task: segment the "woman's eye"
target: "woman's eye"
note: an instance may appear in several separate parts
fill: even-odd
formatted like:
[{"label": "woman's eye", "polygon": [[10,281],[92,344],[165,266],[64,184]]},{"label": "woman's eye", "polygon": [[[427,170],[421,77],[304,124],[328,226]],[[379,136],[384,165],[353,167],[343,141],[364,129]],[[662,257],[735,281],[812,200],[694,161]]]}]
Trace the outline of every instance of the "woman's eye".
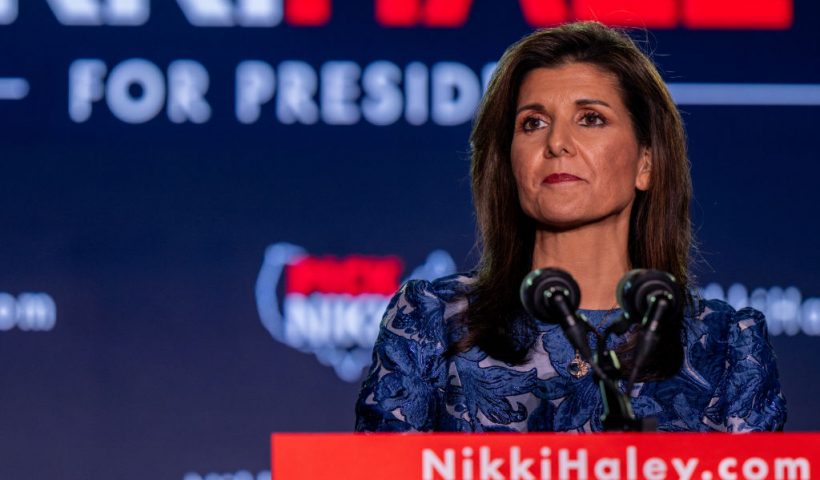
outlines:
[{"label": "woman's eye", "polygon": [[528,117],[523,120],[521,125],[523,130],[527,132],[533,131],[546,125],[545,121],[539,118],[535,117]]},{"label": "woman's eye", "polygon": [[595,112],[588,112],[583,115],[581,120],[583,125],[588,126],[601,126],[606,124],[605,119],[599,113]]}]

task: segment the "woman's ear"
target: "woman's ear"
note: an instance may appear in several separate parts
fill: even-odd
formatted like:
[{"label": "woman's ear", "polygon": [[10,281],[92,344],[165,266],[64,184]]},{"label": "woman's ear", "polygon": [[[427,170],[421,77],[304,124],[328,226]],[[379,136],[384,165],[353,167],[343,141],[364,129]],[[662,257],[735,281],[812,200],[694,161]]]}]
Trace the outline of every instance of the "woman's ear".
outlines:
[{"label": "woman's ear", "polygon": [[641,152],[638,164],[637,174],[635,182],[635,188],[642,191],[645,191],[649,189],[651,182],[652,156],[651,148],[649,147],[641,147]]}]

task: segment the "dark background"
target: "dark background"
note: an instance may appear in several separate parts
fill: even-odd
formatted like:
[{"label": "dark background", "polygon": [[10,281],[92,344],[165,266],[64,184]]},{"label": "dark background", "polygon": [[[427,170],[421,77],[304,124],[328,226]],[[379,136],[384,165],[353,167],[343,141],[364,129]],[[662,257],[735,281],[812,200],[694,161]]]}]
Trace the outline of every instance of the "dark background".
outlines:
[{"label": "dark background", "polygon": [[[288,241],[315,255],[399,255],[407,274],[437,248],[449,252],[460,270],[472,267],[474,234],[468,179],[468,122],[458,126],[410,125],[402,119],[384,128],[362,121],[352,126],[280,124],[269,105],[255,124],[242,125],[233,114],[234,69],[241,60],[262,59],[275,67],[283,60],[302,60],[317,69],[328,60],[351,60],[363,67],[376,60],[389,60],[403,69],[410,62],[458,61],[476,70],[498,58],[506,46],[531,30],[516,2],[476,1],[463,28],[383,28],[374,19],[372,2],[335,2],[331,21],[324,27],[204,28],[191,26],[175,2],[152,2],[150,19],[142,26],[62,26],[44,1],[25,1],[14,24],[0,26],[0,77],[25,77],[32,88],[25,100],[0,102],[0,293],[46,292],[57,306],[57,325],[49,331],[0,331],[0,479],[124,479],[197,479],[209,473],[261,472],[269,468],[269,433],[276,431],[351,431],[358,384],[345,382],[313,356],[276,342],[260,322],[253,290],[267,245]],[[702,258],[695,269],[701,284],[797,287],[805,298],[820,296],[818,239],[820,157],[817,152],[818,106],[681,106],[687,129],[695,190],[693,218]],[[674,28],[636,33],[648,45],[668,82],[820,84],[819,4],[808,0],[794,0],[794,25],[784,30]],[[173,124],[164,113],[139,126],[118,121],[100,101],[87,122],[74,123],[68,115],[68,66],[78,58],[102,59],[109,67],[129,58],[146,58],[163,70],[175,59],[201,62],[211,76],[207,98],[214,112],[205,124]],[[815,399],[820,395],[820,341],[815,335],[772,335],[789,409],[788,431],[820,429]]]}]

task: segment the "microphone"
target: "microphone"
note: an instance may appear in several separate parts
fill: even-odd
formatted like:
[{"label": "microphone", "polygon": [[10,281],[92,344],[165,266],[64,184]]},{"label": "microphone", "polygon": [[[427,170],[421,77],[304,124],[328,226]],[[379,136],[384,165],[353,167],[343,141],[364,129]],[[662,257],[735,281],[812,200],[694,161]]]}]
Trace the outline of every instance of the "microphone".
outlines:
[{"label": "microphone", "polygon": [[617,301],[624,311],[624,319],[627,323],[640,323],[641,332],[636,347],[634,366],[629,379],[629,387],[633,384],[639,372],[656,347],[660,337],[660,330],[664,319],[677,313],[682,296],[681,288],[672,275],[663,271],[651,269],[635,269],[624,275],[619,282],[617,288]]},{"label": "microphone", "polygon": [[523,280],[520,289],[520,298],[525,309],[531,316],[545,323],[560,324],[563,330],[573,347],[577,349],[584,359],[591,359],[591,352],[587,339],[589,328],[588,324],[577,316],[576,312],[580,303],[580,290],[577,284],[570,274],[557,268],[534,269]]},{"label": "microphone", "polygon": [[675,309],[680,297],[680,288],[672,275],[663,271],[651,269],[635,269],[628,272],[622,277],[617,286],[616,293],[618,303],[624,311],[626,318],[632,323],[637,323],[643,319],[651,304],[661,298],[669,302],[669,309]]}]

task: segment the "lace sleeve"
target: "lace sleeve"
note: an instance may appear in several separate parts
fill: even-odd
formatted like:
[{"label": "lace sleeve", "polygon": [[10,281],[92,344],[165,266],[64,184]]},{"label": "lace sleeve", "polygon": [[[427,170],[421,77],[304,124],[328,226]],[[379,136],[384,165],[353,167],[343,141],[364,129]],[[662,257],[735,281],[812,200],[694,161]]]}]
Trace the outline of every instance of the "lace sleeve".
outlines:
[{"label": "lace sleeve", "polygon": [[733,314],[730,321],[727,342],[726,368],[706,411],[706,422],[717,430],[736,432],[782,430],[786,417],[785,399],[781,391],[775,356],[769,340],[765,319],[762,313],[751,308],[744,308]]},{"label": "lace sleeve", "polygon": [[431,292],[429,282],[419,281],[410,281],[402,287],[390,302],[381,324],[380,331],[374,347],[372,364],[362,386],[356,406],[356,431],[432,431],[435,427],[435,416],[438,408],[441,389],[439,383],[443,377],[442,301]]}]

